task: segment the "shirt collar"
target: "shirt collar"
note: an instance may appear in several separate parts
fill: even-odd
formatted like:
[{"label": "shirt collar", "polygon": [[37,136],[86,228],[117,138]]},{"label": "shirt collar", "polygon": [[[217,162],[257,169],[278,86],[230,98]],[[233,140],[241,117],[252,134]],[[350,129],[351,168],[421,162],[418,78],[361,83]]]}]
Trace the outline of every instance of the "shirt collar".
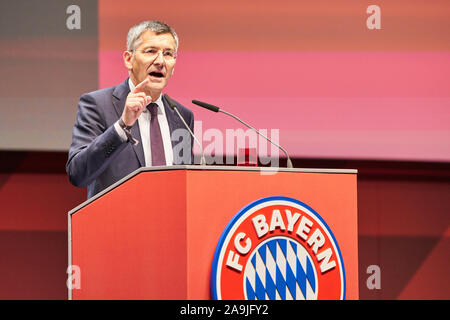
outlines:
[{"label": "shirt collar", "polygon": [[[162,99],[162,94],[160,94],[158,98],[154,103],[156,103],[158,106],[158,114],[162,114],[165,115],[165,111],[164,106]],[[130,91],[134,90],[135,86],[132,81],[131,78],[128,78],[128,82],[130,90]],[[145,113],[149,111],[146,109],[143,110],[144,114]]]}]

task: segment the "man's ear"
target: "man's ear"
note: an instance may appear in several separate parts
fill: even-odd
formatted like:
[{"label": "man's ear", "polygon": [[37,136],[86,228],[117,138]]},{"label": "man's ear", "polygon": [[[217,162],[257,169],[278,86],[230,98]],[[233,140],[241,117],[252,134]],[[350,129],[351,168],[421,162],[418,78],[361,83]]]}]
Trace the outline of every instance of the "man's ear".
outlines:
[{"label": "man's ear", "polygon": [[129,51],[124,51],[123,54],[123,58],[125,66],[128,70],[130,70],[132,69],[132,65],[133,53]]}]

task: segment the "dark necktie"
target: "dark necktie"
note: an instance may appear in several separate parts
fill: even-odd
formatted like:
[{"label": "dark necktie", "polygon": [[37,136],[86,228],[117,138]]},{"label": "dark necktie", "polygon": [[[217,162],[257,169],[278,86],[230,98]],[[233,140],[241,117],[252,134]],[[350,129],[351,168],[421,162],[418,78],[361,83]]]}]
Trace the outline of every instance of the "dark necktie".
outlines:
[{"label": "dark necktie", "polygon": [[165,155],[164,150],[162,137],[160,128],[159,123],[157,117],[158,105],[155,103],[150,103],[147,107],[150,112],[151,116],[150,125],[150,134],[151,148],[152,166],[159,166],[166,165]]}]

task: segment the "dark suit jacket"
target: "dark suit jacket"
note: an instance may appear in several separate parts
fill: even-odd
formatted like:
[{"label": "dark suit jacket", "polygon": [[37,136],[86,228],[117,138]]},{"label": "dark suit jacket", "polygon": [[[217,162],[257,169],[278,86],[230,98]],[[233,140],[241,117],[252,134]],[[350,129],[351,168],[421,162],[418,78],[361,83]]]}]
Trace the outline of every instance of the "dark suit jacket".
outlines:
[{"label": "dark suit jacket", "polygon": [[[72,143],[70,147],[66,169],[70,182],[77,187],[88,187],[88,199],[140,167],[145,166],[144,153],[140,135],[138,120],[131,130],[132,136],[139,140],[139,144],[133,145],[129,142],[123,142],[114,127],[114,123],[119,119],[122,114],[127,96],[130,91],[127,78],[123,83],[116,86],[85,94],[80,98],[77,116],[73,131]],[[193,164],[192,145],[193,141],[175,111],[171,109],[163,96],[163,101],[171,135],[174,154],[174,164]],[[180,112],[193,132],[194,117],[192,112],[175,101]],[[178,134],[173,134],[176,129]],[[182,136],[178,135],[182,131]]]}]

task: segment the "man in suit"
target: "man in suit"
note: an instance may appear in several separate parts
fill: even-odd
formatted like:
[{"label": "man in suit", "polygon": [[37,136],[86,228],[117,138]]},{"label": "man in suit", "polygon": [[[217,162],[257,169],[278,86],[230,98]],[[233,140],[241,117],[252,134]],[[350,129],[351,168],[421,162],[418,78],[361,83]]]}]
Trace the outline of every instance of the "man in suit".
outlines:
[{"label": "man in suit", "polygon": [[[162,93],[174,71],[178,46],[178,37],[171,27],[161,21],[145,21],[130,28],[127,39],[127,49],[123,54],[124,63],[129,72],[129,78],[119,85],[85,94],[80,99],[66,169],[71,183],[77,187],[88,187],[88,199],[140,167],[193,163],[192,140],[187,130]],[[193,132],[194,118],[192,112],[175,101],[178,109]]]}]

